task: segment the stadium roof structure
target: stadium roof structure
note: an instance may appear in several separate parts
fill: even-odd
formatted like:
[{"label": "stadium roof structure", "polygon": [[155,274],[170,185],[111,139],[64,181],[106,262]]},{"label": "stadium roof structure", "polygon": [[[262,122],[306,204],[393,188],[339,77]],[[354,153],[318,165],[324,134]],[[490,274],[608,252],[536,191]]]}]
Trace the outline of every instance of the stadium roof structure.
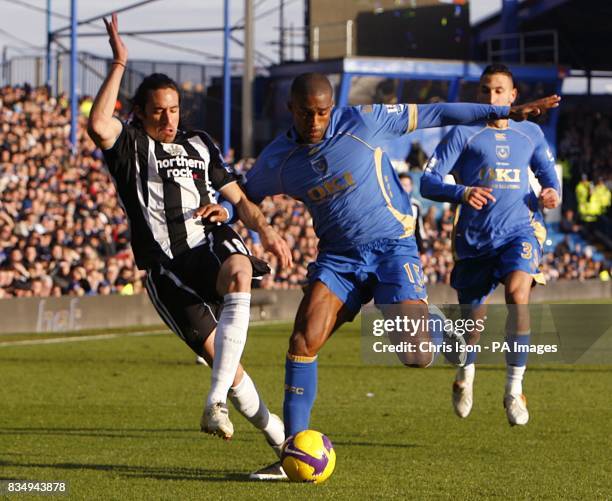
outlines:
[{"label": "stadium roof structure", "polygon": [[[444,80],[450,82],[446,102],[456,102],[459,96],[461,82],[477,82],[482,72],[488,63],[468,61],[394,58],[382,57],[348,57],[312,62],[290,63],[269,67],[270,78],[292,78],[304,72],[318,72],[329,75],[336,74],[340,76],[340,83],[335,98],[337,106],[347,106],[352,78],[360,76],[372,76],[403,80]],[[554,65],[522,64],[508,64],[517,81],[549,83],[556,93],[560,95],[563,79],[566,75],[566,69]],[[556,126],[558,118],[558,109],[554,109],[549,112],[549,122],[541,126],[551,144],[556,144]]]},{"label": "stadium roof structure", "polygon": [[[611,21],[612,17],[612,3],[608,0],[526,0],[519,4],[517,26],[519,33],[536,32],[547,30],[557,31],[558,41],[558,62],[574,69],[593,70],[612,70],[612,58],[610,58],[609,48],[612,41]],[[491,37],[503,34],[504,30],[502,14],[498,13],[486,19],[474,26],[474,33],[477,44],[483,44]]]},{"label": "stadium roof structure", "polygon": [[[271,77],[294,77],[301,73],[313,71],[328,74],[340,74],[342,78],[340,90],[336,99],[338,105],[343,106],[347,104],[350,81],[351,76],[378,76],[390,78],[465,81],[478,81],[483,70],[488,63],[467,61],[394,58],[380,57],[349,57],[345,58],[308,62],[290,63],[274,66],[269,69]],[[517,80],[534,81],[552,81],[556,82],[565,75],[565,71],[553,65],[530,65],[508,64]],[[451,89],[448,101],[455,101],[457,96]]]}]

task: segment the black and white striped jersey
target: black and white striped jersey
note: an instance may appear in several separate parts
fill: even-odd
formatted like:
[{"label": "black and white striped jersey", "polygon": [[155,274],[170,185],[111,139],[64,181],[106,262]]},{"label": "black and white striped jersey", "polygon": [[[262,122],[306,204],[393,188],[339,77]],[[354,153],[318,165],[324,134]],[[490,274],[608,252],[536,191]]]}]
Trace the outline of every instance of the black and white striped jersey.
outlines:
[{"label": "black and white striped jersey", "polygon": [[217,203],[216,192],[236,179],[230,168],[226,166],[219,150],[208,135],[202,131],[179,131],[173,143],[162,143],[151,138],[141,129],[125,123],[120,135],[112,148],[103,152],[108,167],[129,220],[132,246],[137,266],[141,269],[149,269],[158,264],[168,262],[187,250],[206,243],[207,233],[211,226],[204,224],[200,218],[193,219],[193,212],[201,206],[211,203]]}]

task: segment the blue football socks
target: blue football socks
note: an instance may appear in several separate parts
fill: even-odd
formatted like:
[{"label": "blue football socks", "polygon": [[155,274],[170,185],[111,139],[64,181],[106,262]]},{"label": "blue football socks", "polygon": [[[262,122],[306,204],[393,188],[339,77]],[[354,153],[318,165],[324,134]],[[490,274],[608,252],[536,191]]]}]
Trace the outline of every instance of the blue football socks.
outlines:
[{"label": "blue football socks", "polygon": [[291,436],[301,431],[308,429],[311,411],[316,397],[317,387],[317,357],[308,357],[296,356],[288,353],[285,366],[285,393],[283,409],[285,429],[285,433],[287,437]]}]

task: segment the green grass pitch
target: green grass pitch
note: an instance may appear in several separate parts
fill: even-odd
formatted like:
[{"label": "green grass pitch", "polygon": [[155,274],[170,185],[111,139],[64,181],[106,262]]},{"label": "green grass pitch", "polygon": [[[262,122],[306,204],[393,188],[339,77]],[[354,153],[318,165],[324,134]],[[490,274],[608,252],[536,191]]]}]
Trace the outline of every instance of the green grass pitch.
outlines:
[{"label": "green grass pitch", "polygon": [[[247,473],[275,460],[261,436],[237,412],[232,413],[237,432],[229,444],[198,432],[199,421],[209,382],[209,368],[196,366],[191,352],[170,332],[54,344],[0,346],[0,480],[69,481],[70,494],[56,499],[150,500],[233,499],[542,499],[609,499],[612,495],[612,407],[611,402],[612,366],[552,366],[528,368],[524,384],[532,419],[526,428],[509,427],[502,406],[504,368],[488,366],[477,368],[474,409],[469,419],[461,420],[454,416],[449,398],[453,369],[442,366],[424,370],[364,365],[361,360],[358,328],[352,325],[336,334],[319,355],[319,391],[312,418],[312,427],[329,435],[337,452],[337,470],[328,482],[319,486],[284,483],[259,483],[246,480]],[[290,326],[283,324],[251,327],[243,361],[272,410],[280,414],[283,394],[284,357]],[[31,495],[14,495],[6,499],[30,499]]]}]

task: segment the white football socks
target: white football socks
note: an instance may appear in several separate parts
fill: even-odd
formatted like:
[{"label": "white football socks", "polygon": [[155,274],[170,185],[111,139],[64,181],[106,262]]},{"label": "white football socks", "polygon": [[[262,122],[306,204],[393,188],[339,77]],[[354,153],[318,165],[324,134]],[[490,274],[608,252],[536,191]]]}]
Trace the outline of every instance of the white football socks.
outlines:
[{"label": "white football socks", "polygon": [[224,297],[223,308],[218,323],[214,343],[215,351],[211,379],[211,388],[207,398],[207,407],[217,402],[226,403],[227,396],[234,379],[246,341],[250,314],[250,304],[251,294],[243,292],[227,293]]},{"label": "white football socks", "polygon": [[243,377],[239,384],[231,389],[229,393],[229,398],[234,406],[253,426],[262,431],[271,445],[281,445],[285,438],[284,427],[279,419],[270,419],[270,412],[261,398],[252,380],[248,374],[244,372]]},{"label": "white football socks", "polygon": [[459,368],[457,371],[455,380],[467,386],[472,385],[474,380],[475,374],[475,364],[472,363]]},{"label": "white football socks", "polygon": [[505,392],[507,394],[519,395],[523,393],[522,386],[523,377],[527,366],[521,366],[521,367],[509,365],[507,368],[507,379],[506,383]]},{"label": "white football socks", "polygon": [[269,411],[260,397],[253,381],[247,373],[243,371],[243,378],[237,386],[231,388],[229,395],[229,399],[238,411],[252,424],[259,429],[264,429],[269,420]]}]

